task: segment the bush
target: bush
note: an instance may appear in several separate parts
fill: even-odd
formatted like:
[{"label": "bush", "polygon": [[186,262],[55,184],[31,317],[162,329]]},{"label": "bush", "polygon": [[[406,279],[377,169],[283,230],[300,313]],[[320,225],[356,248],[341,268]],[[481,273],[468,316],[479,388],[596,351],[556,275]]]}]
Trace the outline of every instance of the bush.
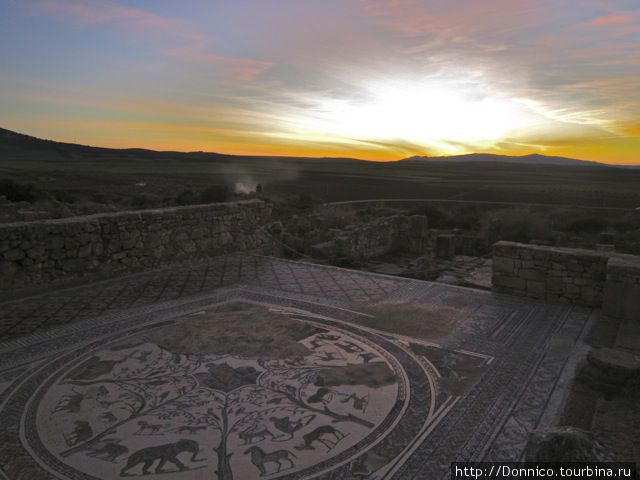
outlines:
[{"label": "bush", "polygon": [[317,214],[318,222],[323,228],[330,229],[330,228],[337,229],[342,229],[349,225],[357,223],[358,218],[353,208],[346,207],[334,207],[320,210]]},{"label": "bush", "polygon": [[316,203],[316,199],[308,192],[303,192],[298,195],[297,202],[297,207],[303,209],[309,209],[313,208],[314,204]]},{"label": "bush", "polygon": [[149,208],[156,208],[162,205],[162,200],[159,196],[152,194],[146,193],[142,193],[135,196],[131,201],[131,205],[136,208],[142,209]]},{"label": "bush", "polygon": [[176,204],[182,206],[197,204],[198,202],[198,197],[190,190],[185,190],[178,195],[175,200]]},{"label": "bush", "polygon": [[35,201],[37,197],[37,190],[32,184],[21,184],[9,179],[0,179],[0,196],[4,196],[9,200],[13,202],[18,202],[22,201],[31,202]]},{"label": "bush", "polygon": [[602,219],[594,217],[585,217],[587,218],[576,219],[570,222],[564,229],[565,232],[578,233],[589,233],[593,234],[598,233],[604,230],[608,227],[608,222]]},{"label": "bush", "polygon": [[632,232],[640,230],[640,211],[633,211],[635,212],[626,213],[621,217],[617,219],[613,222],[613,227],[616,231],[621,233],[628,232]]},{"label": "bush", "polygon": [[548,220],[548,216],[542,214],[538,212],[533,212],[526,208],[509,208],[488,212],[484,217],[482,221],[482,230],[486,239],[491,243],[501,240],[505,240],[526,243],[532,240],[554,240],[554,235]]},{"label": "bush", "polygon": [[429,226],[431,228],[443,229],[456,228],[456,224],[453,218],[449,213],[438,207],[431,205],[427,205],[414,209],[411,214],[424,215],[427,217]]},{"label": "bush", "polygon": [[53,193],[56,200],[60,202],[68,204],[72,204],[83,201],[86,201],[86,197],[77,193],[65,190],[58,190]]},{"label": "bush", "polygon": [[452,218],[451,220],[455,226],[457,228],[464,230],[474,230],[480,225],[480,215],[477,207],[473,206],[460,206],[462,207],[455,208],[451,214]]},{"label": "bush", "polygon": [[226,185],[212,185],[204,190],[200,195],[200,203],[215,203],[224,202],[229,199],[231,193],[229,189]]}]

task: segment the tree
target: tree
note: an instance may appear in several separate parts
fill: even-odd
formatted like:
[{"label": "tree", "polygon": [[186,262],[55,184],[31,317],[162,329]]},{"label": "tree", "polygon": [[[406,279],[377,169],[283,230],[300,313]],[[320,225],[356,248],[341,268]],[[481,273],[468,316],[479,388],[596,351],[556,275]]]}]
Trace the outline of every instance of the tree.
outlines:
[{"label": "tree", "polygon": [[[308,390],[324,391],[325,378],[331,378],[343,368],[354,368],[354,364],[338,367],[311,360],[313,356],[294,360],[284,359],[256,360],[254,366],[233,366],[233,357],[228,355],[180,354],[168,351],[152,343],[142,343],[117,352],[117,359],[113,359],[114,354],[93,356],[71,371],[61,382],[68,394],[61,397],[52,415],[66,415],[83,429],[68,439],[68,448],[60,453],[64,457],[83,452],[90,452],[109,439],[113,439],[124,429],[137,424],[136,434],[160,433],[203,432],[217,436],[217,445],[214,449],[217,456],[216,474],[219,479],[232,480],[231,458],[236,452],[230,450],[229,438],[234,435],[249,446],[255,437],[270,435],[276,441],[292,440],[295,432],[318,417],[323,417],[332,423],[349,422],[368,428],[375,425],[354,413],[337,413],[320,401],[312,404]],[[92,418],[80,418],[81,404],[87,401],[95,402],[96,408],[92,410]],[[89,426],[98,424],[98,419],[105,426],[97,432]],[[320,336],[315,343],[321,347],[325,341]],[[343,342],[342,348],[357,348]]]}]

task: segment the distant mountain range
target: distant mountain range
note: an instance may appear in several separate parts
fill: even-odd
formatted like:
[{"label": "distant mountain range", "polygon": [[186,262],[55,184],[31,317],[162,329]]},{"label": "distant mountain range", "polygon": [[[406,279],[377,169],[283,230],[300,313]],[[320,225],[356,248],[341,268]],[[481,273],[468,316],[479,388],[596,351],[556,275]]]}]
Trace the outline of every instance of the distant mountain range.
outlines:
[{"label": "distant mountain range", "polygon": [[[228,160],[246,158],[255,158],[259,156],[240,156],[208,152],[181,152],[159,151],[136,148],[119,149],[87,146],[42,139],[35,137],[0,128],[0,151],[20,150],[25,149],[55,151],[58,155],[68,158],[81,158],[88,155],[93,156],[109,155],[115,153],[120,157],[136,158],[142,160],[148,160],[170,156],[174,158],[180,157],[216,160]],[[617,166],[598,162],[581,160],[563,157],[534,154],[519,156],[512,156],[481,153],[474,153],[463,155],[430,157],[426,156],[414,156],[399,161],[408,164],[427,164],[436,162],[493,163],[515,163],[533,165],[564,166],[610,167]],[[325,158],[329,161],[363,161],[357,159],[349,158]],[[640,169],[640,165],[624,166],[620,165],[616,167]],[[272,156],[271,158],[285,158]]]},{"label": "distant mountain range", "polygon": [[402,160],[403,162],[414,163],[443,162],[471,162],[476,163],[481,162],[504,163],[514,163],[544,165],[569,166],[592,166],[596,167],[601,166],[611,167],[613,165],[592,161],[588,161],[556,156],[548,156],[537,154],[532,154],[521,156],[512,156],[482,153],[473,153],[462,155],[433,157],[421,156],[415,156]]}]

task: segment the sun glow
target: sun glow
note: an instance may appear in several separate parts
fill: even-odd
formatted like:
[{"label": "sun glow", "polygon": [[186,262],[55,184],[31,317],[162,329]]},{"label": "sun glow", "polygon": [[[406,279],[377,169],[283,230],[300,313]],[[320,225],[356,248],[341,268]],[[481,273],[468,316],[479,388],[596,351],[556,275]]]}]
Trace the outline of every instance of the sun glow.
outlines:
[{"label": "sun glow", "polygon": [[310,109],[295,120],[295,127],[318,137],[322,135],[360,141],[404,141],[416,146],[435,149],[447,153],[458,153],[473,147],[494,145],[512,132],[535,123],[537,114],[527,107],[526,101],[508,96],[485,86],[454,81],[429,81],[420,83],[398,82],[386,82],[372,83],[363,88],[358,100],[345,98],[319,98],[314,101]]}]

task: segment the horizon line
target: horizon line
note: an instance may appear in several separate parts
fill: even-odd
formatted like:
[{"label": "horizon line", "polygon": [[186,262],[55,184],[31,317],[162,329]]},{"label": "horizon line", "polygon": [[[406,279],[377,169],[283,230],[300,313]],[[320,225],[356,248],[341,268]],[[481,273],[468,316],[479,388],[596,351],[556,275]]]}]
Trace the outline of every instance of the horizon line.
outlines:
[{"label": "horizon line", "polygon": [[474,152],[451,155],[443,155],[431,156],[427,154],[417,154],[401,158],[389,160],[376,160],[356,157],[344,156],[308,156],[278,155],[259,153],[248,153],[242,154],[226,153],[218,151],[192,150],[173,150],[175,149],[164,150],[142,147],[118,147],[94,145],[65,141],[39,137],[2,127],[0,129],[18,135],[32,138],[37,140],[82,147],[125,151],[126,150],[137,150],[160,153],[201,154],[219,155],[233,157],[251,157],[274,158],[297,159],[324,159],[347,160],[376,163],[395,163],[416,158],[433,159],[433,160],[444,159],[477,155],[484,155],[509,158],[521,158],[533,156],[540,156],[546,158],[560,158],[572,161],[582,162],[605,166],[634,167],[640,167],[640,163],[610,163],[599,160],[591,160],[555,155],[547,155],[538,152],[526,154],[514,155],[485,152]]}]

